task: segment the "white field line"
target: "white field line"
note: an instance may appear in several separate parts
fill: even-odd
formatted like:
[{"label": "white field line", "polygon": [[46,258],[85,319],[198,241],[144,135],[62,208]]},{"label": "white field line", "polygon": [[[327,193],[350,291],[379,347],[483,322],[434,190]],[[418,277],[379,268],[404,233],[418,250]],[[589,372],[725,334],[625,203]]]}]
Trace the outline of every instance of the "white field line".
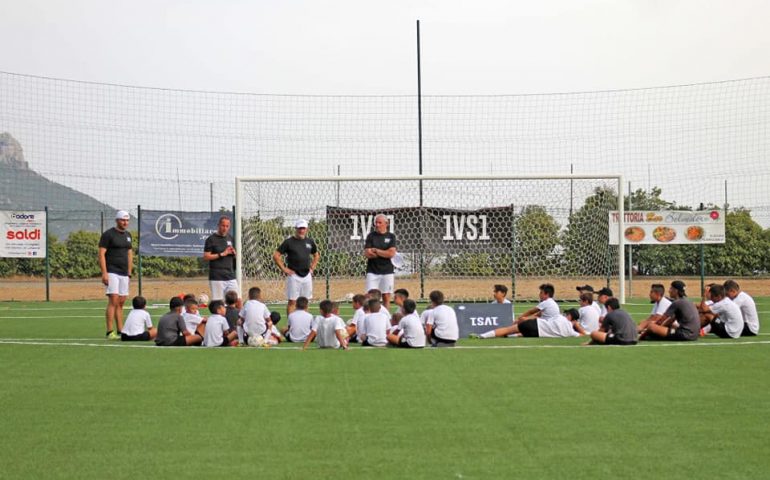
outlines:
[{"label": "white field line", "polygon": [[[138,344],[133,342],[129,344],[117,343],[96,343],[43,341],[39,340],[5,339],[0,339],[0,345],[58,346],[122,348],[148,348],[160,350],[205,351],[209,348],[187,348],[179,347],[159,348],[152,344]],[[721,342],[646,342],[633,346],[592,346],[588,348],[621,348],[626,349],[631,348],[682,347],[712,347],[758,345],[770,345],[770,340],[759,340],[757,341],[731,342],[727,341]],[[474,345],[456,346],[448,350],[498,350],[521,349],[586,349],[584,345],[492,345],[486,346]],[[249,347],[217,349],[216,350],[238,351],[247,350],[298,351],[302,348],[292,346],[266,349]],[[354,348],[349,351],[371,351],[388,349],[384,348]],[[439,349],[428,348],[424,350],[446,350],[446,348]],[[315,347],[311,350],[319,350]]]}]

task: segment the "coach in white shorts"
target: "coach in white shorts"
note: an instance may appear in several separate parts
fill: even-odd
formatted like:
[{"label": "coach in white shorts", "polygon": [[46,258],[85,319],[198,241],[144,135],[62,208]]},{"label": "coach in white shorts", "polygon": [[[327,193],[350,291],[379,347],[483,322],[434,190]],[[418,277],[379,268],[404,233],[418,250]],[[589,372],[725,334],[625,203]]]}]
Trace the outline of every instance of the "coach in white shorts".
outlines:
[{"label": "coach in white shorts", "polygon": [[320,254],[316,244],[312,238],[307,237],[308,221],[301,219],[295,222],[295,234],[283,241],[273,254],[274,261],[278,267],[286,276],[287,315],[291,314],[295,309],[297,298],[301,296],[310,299],[313,293],[312,274],[320,258]]},{"label": "coach in white shorts", "polygon": [[396,254],[396,236],[388,230],[389,224],[388,218],[382,214],[378,214],[375,218],[375,230],[367,235],[365,242],[363,256],[367,258],[366,281],[365,290],[377,289],[382,292],[382,298],[385,309],[389,311],[391,294],[394,290],[394,266],[391,260]]},{"label": "coach in white shorts", "polygon": [[[129,293],[129,279],[132,271],[133,255],[131,233],[127,230],[130,216],[128,212],[121,210],[116,213],[115,221],[117,225],[104,232],[101,237],[99,243],[98,258],[102,276],[102,282],[106,288],[105,292],[108,298],[108,302],[106,310],[106,334],[109,339],[119,339],[123,326],[123,306]],[[116,323],[117,330],[113,330],[113,323]]]},{"label": "coach in white shorts", "polygon": [[219,220],[216,232],[209,236],[205,241],[203,259],[209,262],[209,279],[211,294],[210,300],[224,300],[226,291],[233,290],[237,292],[240,300],[240,290],[237,282],[235,269],[236,257],[233,238],[229,233],[231,222],[230,217],[222,216]]}]

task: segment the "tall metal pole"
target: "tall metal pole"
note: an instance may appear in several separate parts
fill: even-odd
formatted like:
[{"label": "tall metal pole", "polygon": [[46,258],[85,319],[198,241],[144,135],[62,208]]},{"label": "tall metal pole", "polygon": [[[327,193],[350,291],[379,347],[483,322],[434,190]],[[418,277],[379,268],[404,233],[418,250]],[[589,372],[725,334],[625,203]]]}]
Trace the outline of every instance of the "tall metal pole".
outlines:
[{"label": "tall metal pole", "polygon": [[46,302],[50,302],[50,255],[51,253],[49,241],[49,213],[48,206],[45,206],[45,244],[46,248],[45,265],[45,279]]},{"label": "tall metal pole", "polygon": [[137,205],[137,247],[138,269],[138,295],[142,297],[142,280],[143,276],[142,263],[141,240],[141,232],[142,214],[141,205]]},{"label": "tall metal pole", "polygon": [[[416,20],[417,60],[417,92],[418,114],[418,173],[421,177],[423,173],[422,129],[421,82],[421,57],[420,34],[420,21]],[[425,298],[424,293],[424,249],[422,241],[420,241],[420,258],[419,262],[420,278],[420,294],[419,298]],[[421,211],[423,206],[423,182],[421,178],[419,181],[419,204]],[[422,221],[419,228],[422,229]]]},{"label": "tall metal pole", "polygon": [[[626,292],[627,296],[632,297],[633,266],[632,253],[632,246],[630,243],[628,246],[628,291]],[[631,183],[629,180],[628,185],[628,207],[629,211],[633,209],[632,204],[631,187]]]}]

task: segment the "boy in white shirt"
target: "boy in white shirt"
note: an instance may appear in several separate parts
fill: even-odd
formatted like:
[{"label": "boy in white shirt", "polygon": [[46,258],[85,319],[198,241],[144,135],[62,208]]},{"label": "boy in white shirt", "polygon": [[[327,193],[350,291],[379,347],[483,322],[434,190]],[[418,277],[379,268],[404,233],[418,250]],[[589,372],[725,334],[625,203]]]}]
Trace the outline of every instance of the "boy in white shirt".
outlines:
[{"label": "boy in white shirt", "polygon": [[157,335],[157,331],[153,326],[150,314],[145,310],[146,304],[146,299],[141,296],[135,296],[132,300],[133,309],[128,315],[123,325],[121,332],[121,341],[146,341],[154,339]]},{"label": "boy in white shirt", "polygon": [[665,287],[661,284],[652,284],[649,294],[650,301],[653,305],[651,313],[649,317],[645,321],[656,323],[660,320],[671,305],[671,301],[665,297]]},{"label": "boy in white shirt", "polygon": [[209,303],[209,309],[212,314],[207,319],[202,322],[206,324],[205,332],[202,345],[205,347],[224,347],[237,345],[237,335],[236,331],[230,329],[229,325],[225,316],[226,310],[225,303],[221,300],[215,300]]},{"label": "boy in white shirt", "polygon": [[362,294],[355,294],[352,300],[352,306],[354,310],[354,314],[351,320],[347,324],[346,329],[348,336],[349,342],[357,342],[357,331],[358,325],[362,322],[365,315],[364,306],[366,302],[366,296]]},{"label": "boy in white shirt", "polygon": [[499,284],[495,284],[493,287],[493,299],[494,299],[492,303],[507,304],[512,303],[507,298],[508,289],[505,285]]},{"label": "boy in white shirt", "polygon": [[390,325],[391,318],[387,310],[383,308],[379,300],[375,299],[370,299],[368,303],[369,312],[364,318],[363,323],[363,327],[358,335],[359,340],[363,346],[382,347],[387,345],[387,335]]},{"label": "boy in white shirt", "polygon": [[548,322],[552,321],[558,321],[559,317],[564,318],[561,314],[558,305],[553,298],[555,290],[552,284],[542,284],[539,288],[539,295],[540,303],[536,306],[520,315],[514,324],[508,327],[503,327],[485,332],[479,335],[470,334],[470,338],[475,338],[488,339],[498,337],[504,337],[515,334],[519,334],[526,337],[538,337],[540,329],[550,332]]},{"label": "boy in white shirt", "polygon": [[249,300],[244,304],[243,308],[239,314],[240,318],[239,322],[243,330],[243,343],[248,344],[249,337],[254,337],[263,336],[270,326],[270,312],[265,304],[260,301],[261,293],[261,289],[257,287],[251,287],[248,292],[248,296]]},{"label": "boy in white shirt", "polygon": [[287,342],[294,343],[304,343],[311,330],[313,319],[313,315],[307,311],[309,301],[307,297],[300,296],[296,300],[295,309],[292,313],[288,315],[287,326],[282,332]]},{"label": "boy in white shirt", "polygon": [[270,323],[271,327],[265,334],[265,342],[268,346],[273,345],[278,345],[282,340],[282,336],[280,331],[276,325],[280,322],[281,316],[279,312],[273,311],[270,315]]},{"label": "boy in white shirt", "polygon": [[197,300],[194,298],[188,298],[184,301],[185,309],[183,316],[187,331],[191,334],[197,334],[202,337],[204,336],[205,326],[204,318],[200,314]]},{"label": "boy in white shirt", "polygon": [[725,295],[729,298],[738,306],[741,312],[744,323],[744,327],[741,336],[755,336],[759,334],[760,324],[756,305],[752,297],[745,292],[741,290],[739,284],[733,280],[728,280],[724,282]]},{"label": "boy in white shirt", "polygon": [[387,335],[388,342],[393,345],[403,348],[421,348],[425,347],[426,341],[425,332],[422,323],[416,313],[416,303],[410,299],[406,299],[403,303],[402,307],[405,315],[400,319],[397,330]]},{"label": "boy in white shirt", "polygon": [[319,306],[321,316],[316,318],[312,328],[311,332],[303,344],[303,350],[307,349],[310,343],[315,339],[318,344],[319,348],[348,349],[345,324],[343,320],[337,315],[338,311],[337,304],[329,300],[323,300]]},{"label": "boy in white shirt", "polygon": [[459,337],[459,328],[455,311],[450,307],[444,304],[444,295],[442,291],[434,290],[429,295],[432,307],[432,313],[426,322],[426,336],[430,338],[433,347],[454,347]]},{"label": "boy in white shirt", "polygon": [[585,291],[580,294],[579,303],[580,306],[578,310],[579,317],[578,321],[585,334],[589,334],[594,331],[599,329],[600,325],[599,326],[600,309],[594,306],[593,301],[593,294]]},{"label": "boy in white shirt", "polygon": [[739,338],[744,328],[743,318],[739,307],[725,295],[725,290],[723,285],[713,284],[706,291],[713,303],[709,306],[706,302],[705,293],[700,306],[700,310],[705,318],[702,321],[703,330],[708,332],[710,326],[710,332],[722,338]]}]

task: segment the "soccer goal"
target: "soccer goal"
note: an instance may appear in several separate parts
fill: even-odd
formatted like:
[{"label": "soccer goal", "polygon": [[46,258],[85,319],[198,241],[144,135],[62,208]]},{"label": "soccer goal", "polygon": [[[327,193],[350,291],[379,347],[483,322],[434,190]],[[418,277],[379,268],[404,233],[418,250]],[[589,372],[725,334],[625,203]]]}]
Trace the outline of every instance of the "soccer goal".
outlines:
[{"label": "soccer goal", "polygon": [[[293,223],[300,218],[309,221],[308,236],[314,239],[322,256],[314,274],[314,298],[344,299],[363,291],[366,261],[362,254],[366,237],[377,214],[384,214],[389,220],[390,231],[396,235],[399,256],[395,261],[396,288],[406,288],[413,298],[426,298],[430,291],[440,289],[452,301],[490,300],[494,283],[507,285],[511,299],[536,298],[540,283],[555,284],[557,298],[576,298],[575,283],[613,287],[618,298],[624,301],[624,275],[623,234],[620,245],[609,245],[609,211],[623,212],[623,180],[621,175],[504,176],[452,177],[430,176],[363,178],[343,177],[303,178],[237,177],[236,182],[236,237],[238,278],[243,289],[259,285],[265,301],[285,301],[283,273],[276,267],[271,256],[281,242],[294,233]],[[625,228],[618,222],[619,234]]]}]

